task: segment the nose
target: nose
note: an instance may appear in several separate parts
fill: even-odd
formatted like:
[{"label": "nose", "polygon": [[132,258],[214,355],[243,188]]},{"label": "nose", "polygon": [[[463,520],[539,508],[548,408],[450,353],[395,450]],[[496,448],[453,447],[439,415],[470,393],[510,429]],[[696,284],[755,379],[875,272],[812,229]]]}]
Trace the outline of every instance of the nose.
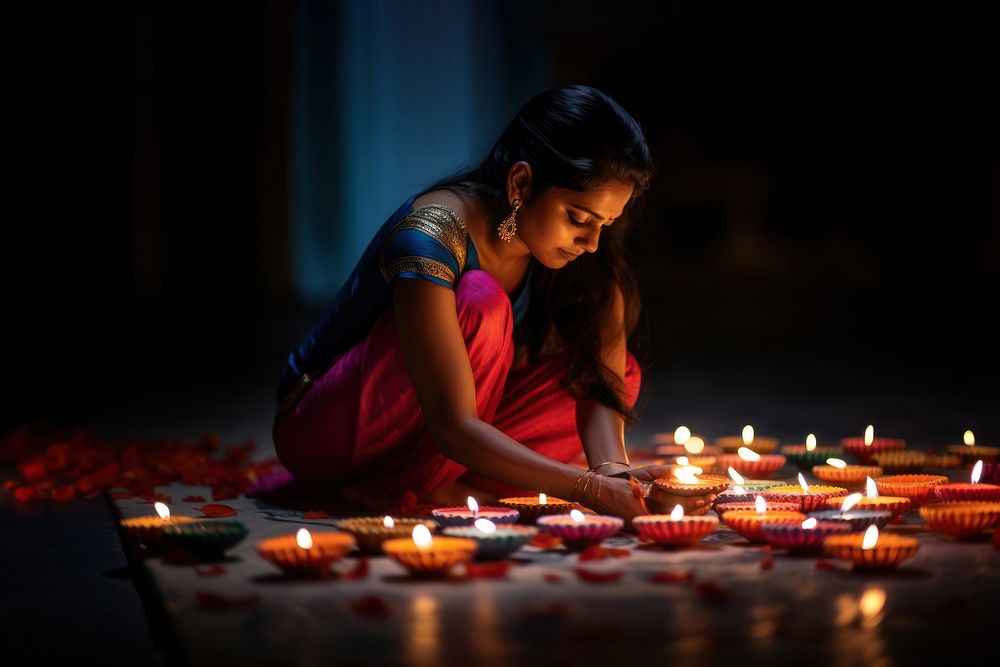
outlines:
[{"label": "nose", "polygon": [[577,245],[581,247],[588,253],[594,253],[598,248],[600,229],[596,230],[589,230],[577,237],[576,241]]}]

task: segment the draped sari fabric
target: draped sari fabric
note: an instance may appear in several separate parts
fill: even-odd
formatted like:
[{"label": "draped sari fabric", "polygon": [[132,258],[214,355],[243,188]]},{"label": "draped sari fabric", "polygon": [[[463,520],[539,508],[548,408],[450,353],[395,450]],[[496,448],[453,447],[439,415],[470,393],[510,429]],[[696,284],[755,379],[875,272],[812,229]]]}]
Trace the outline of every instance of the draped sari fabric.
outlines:
[{"label": "draped sari fabric", "polygon": [[[336,359],[293,409],[277,416],[272,433],[280,461],[299,480],[317,482],[328,488],[338,487],[373,510],[411,510],[419,498],[456,480],[497,493],[519,491],[489,477],[489,471],[471,471],[442,455],[431,437],[403,360],[392,307],[380,316],[368,335]],[[583,448],[575,424],[576,400],[560,385],[565,376],[565,361],[559,353],[514,370],[513,319],[510,299],[498,281],[483,270],[469,270],[456,283],[457,314],[472,368],[478,417],[529,448],[564,463],[576,458]],[[640,385],[640,369],[634,357],[629,353],[626,376],[627,404],[634,405]]]}]

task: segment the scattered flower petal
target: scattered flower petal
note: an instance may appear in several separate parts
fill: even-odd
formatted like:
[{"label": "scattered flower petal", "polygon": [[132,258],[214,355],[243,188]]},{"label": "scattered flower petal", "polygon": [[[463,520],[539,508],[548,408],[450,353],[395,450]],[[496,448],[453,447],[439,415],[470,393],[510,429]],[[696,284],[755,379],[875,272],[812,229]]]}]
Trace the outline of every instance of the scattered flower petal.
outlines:
[{"label": "scattered flower petal", "polygon": [[538,532],[529,543],[529,546],[536,547],[545,550],[556,548],[562,543],[562,538],[553,534]]},{"label": "scattered flower petal", "polygon": [[218,518],[235,516],[237,515],[237,511],[231,507],[221,504],[208,504],[201,507],[195,508],[210,518]]},{"label": "scattered flower petal", "polygon": [[590,583],[611,583],[619,581],[623,575],[623,571],[610,571],[606,572],[596,571],[584,568],[576,568],[575,571],[578,578],[582,581]]},{"label": "scattered flower petal", "polygon": [[768,556],[761,559],[760,564],[760,568],[763,570],[771,570],[774,566],[774,559]]},{"label": "scattered flower petal", "polygon": [[626,549],[607,548],[603,547],[599,544],[595,544],[588,547],[580,554],[579,561],[582,562],[597,560],[602,560],[610,558],[622,558],[631,556],[631,552]]},{"label": "scattered flower petal", "polygon": [[473,562],[466,563],[466,570],[465,574],[466,578],[473,579],[483,578],[484,579],[501,579],[506,577],[510,568],[510,561],[486,562],[481,563]]},{"label": "scattered flower petal", "polygon": [[650,577],[650,581],[654,583],[685,583],[694,581],[695,578],[693,572],[689,570],[679,570],[677,571],[665,571],[656,573]]},{"label": "scattered flower petal", "polygon": [[362,557],[358,559],[355,565],[349,570],[345,572],[339,573],[339,578],[343,580],[357,580],[366,578],[369,573],[369,564],[367,558]]}]

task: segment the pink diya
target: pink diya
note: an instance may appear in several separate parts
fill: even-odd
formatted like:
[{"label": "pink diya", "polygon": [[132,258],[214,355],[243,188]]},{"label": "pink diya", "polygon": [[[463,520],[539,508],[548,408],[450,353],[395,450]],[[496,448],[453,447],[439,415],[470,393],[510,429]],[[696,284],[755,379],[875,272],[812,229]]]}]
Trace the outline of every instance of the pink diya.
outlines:
[{"label": "pink diya", "polygon": [[494,507],[488,506],[480,507],[475,499],[470,496],[467,501],[467,507],[457,506],[438,508],[431,511],[432,518],[443,527],[464,526],[473,525],[476,520],[482,518],[487,519],[496,524],[511,524],[517,522],[519,515],[518,510],[507,507]]},{"label": "pink diya", "polygon": [[831,458],[827,460],[827,465],[817,465],[812,468],[813,475],[818,479],[824,482],[852,490],[864,489],[866,480],[870,477],[875,478],[883,475],[883,469],[877,466],[849,465],[837,458]]},{"label": "pink diya", "polygon": [[809,517],[799,512],[789,511],[777,511],[768,509],[763,511],[753,510],[737,510],[725,512],[722,516],[722,521],[740,535],[751,542],[761,543],[766,541],[762,528],[763,524],[800,524]]},{"label": "pink diya", "polygon": [[697,516],[684,516],[683,507],[678,504],[669,515],[664,514],[644,515],[635,517],[632,522],[641,539],[652,541],[662,545],[693,545],[712,532],[718,527],[719,523],[717,517]]},{"label": "pink diya", "polygon": [[[729,502],[719,503],[714,506],[715,513],[720,517],[725,513],[731,511],[745,510],[756,511],[758,508],[755,502],[745,501],[747,502]],[[800,507],[799,503],[767,503],[765,500],[765,509],[769,511],[779,511],[798,512]]]},{"label": "pink diya", "polygon": [[938,501],[967,501],[1000,502],[1000,486],[991,484],[979,484],[983,467],[983,461],[978,461],[974,466],[971,476],[971,483],[953,483],[941,485],[934,488],[934,494]]},{"label": "pink diya", "polygon": [[852,533],[830,536],[824,542],[824,549],[834,557],[853,562],[855,569],[886,569],[895,567],[913,556],[919,548],[919,541],[915,538],[886,534],[880,535],[877,526],[872,525],[863,533]]},{"label": "pink diya", "polygon": [[910,498],[910,507],[915,508],[927,500],[935,498],[935,487],[948,483],[948,478],[940,475],[893,475],[880,477],[874,481],[880,495],[885,495]]},{"label": "pink diya", "polygon": [[993,527],[1000,519],[1000,503],[973,502],[933,503],[925,505],[920,508],[920,514],[927,529],[945,533],[955,538],[967,537]]},{"label": "pink diya", "polygon": [[801,552],[821,550],[825,539],[831,535],[851,533],[851,526],[843,522],[824,521],[813,518],[809,518],[799,523],[762,523],[760,527],[765,540],[773,546],[787,549],[792,552]]},{"label": "pink diya", "polygon": [[1000,448],[995,447],[979,446],[975,445],[975,438],[972,430],[967,430],[963,435],[964,445],[952,445],[948,446],[947,451],[951,454],[957,455],[966,463],[970,463],[978,460],[982,460],[986,462],[996,462],[998,457],[1000,457]]},{"label": "pink diya", "polygon": [[716,439],[715,444],[721,447],[723,451],[727,452],[734,453],[741,447],[746,447],[751,449],[760,454],[768,454],[773,453],[777,449],[779,442],[776,438],[755,436],[754,429],[750,424],[744,427],[740,436],[723,436]]},{"label": "pink diya", "polygon": [[864,437],[850,437],[842,438],[840,442],[842,448],[847,452],[861,458],[863,462],[868,463],[874,454],[880,452],[905,449],[905,440],[894,438],[874,438],[874,426],[870,425],[866,429]]},{"label": "pink diya", "polygon": [[892,521],[897,523],[901,521],[902,515],[911,503],[909,497],[895,496],[884,496],[880,495],[875,482],[869,478],[866,482],[866,495],[854,494],[852,496],[828,498],[826,502],[827,506],[833,509],[839,509],[843,511],[848,506],[858,510],[869,511],[883,511],[892,513]]},{"label": "pink diya", "polygon": [[160,550],[167,546],[167,541],[162,530],[167,526],[196,521],[193,517],[177,516],[172,516],[167,505],[161,502],[155,502],[154,506],[157,516],[144,516],[122,519],[119,523],[123,530],[133,541],[151,551]]},{"label": "pink diya", "polygon": [[835,486],[814,485],[810,486],[805,481],[801,473],[798,474],[800,485],[785,485],[773,487],[762,492],[762,496],[766,501],[798,503],[801,511],[805,512],[825,508],[827,498],[845,496],[849,493],[846,488]]},{"label": "pink diya", "polygon": [[519,515],[518,521],[522,523],[533,524],[540,516],[554,514],[564,514],[574,507],[574,502],[548,496],[544,493],[537,496],[500,498],[497,502],[499,506],[517,511]]},{"label": "pink diya", "polygon": [[356,542],[354,536],[346,533],[330,532],[311,533],[303,527],[294,535],[283,535],[263,540],[257,544],[256,551],[263,558],[276,566],[290,576],[324,576],[330,573],[330,565],[344,556],[355,548]]},{"label": "pink diya", "polygon": [[413,530],[411,538],[399,538],[387,540],[382,545],[384,553],[402,565],[413,577],[436,577],[446,575],[454,565],[471,561],[479,548],[476,540],[460,537],[433,537],[425,525],[416,525]]},{"label": "pink diya", "polygon": [[618,533],[624,527],[624,520],[616,516],[587,514],[575,509],[568,514],[543,516],[538,519],[537,526],[542,531],[562,538],[564,544],[572,551],[577,551],[599,542]]},{"label": "pink diya", "polygon": [[742,475],[765,478],[777,471],[785,465],[786,456],[777,454],[760,454],[747,447],[740,447],[736,454],[723,454],[718,456],[716,462],[720,469],[725,470],[731,467]]}]

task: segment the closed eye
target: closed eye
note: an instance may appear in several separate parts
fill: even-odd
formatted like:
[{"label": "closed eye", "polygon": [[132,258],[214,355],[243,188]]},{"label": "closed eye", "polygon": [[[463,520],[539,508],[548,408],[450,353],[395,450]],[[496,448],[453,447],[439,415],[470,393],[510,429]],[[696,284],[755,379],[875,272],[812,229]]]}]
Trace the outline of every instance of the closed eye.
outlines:
[{"label": "closed eye", "polygon": [[568,215],[569,220],[574,226],[579,227],[583,227],[587,226],[587,222],[585,221],[578,221],[571,216],[572,215]]}]

